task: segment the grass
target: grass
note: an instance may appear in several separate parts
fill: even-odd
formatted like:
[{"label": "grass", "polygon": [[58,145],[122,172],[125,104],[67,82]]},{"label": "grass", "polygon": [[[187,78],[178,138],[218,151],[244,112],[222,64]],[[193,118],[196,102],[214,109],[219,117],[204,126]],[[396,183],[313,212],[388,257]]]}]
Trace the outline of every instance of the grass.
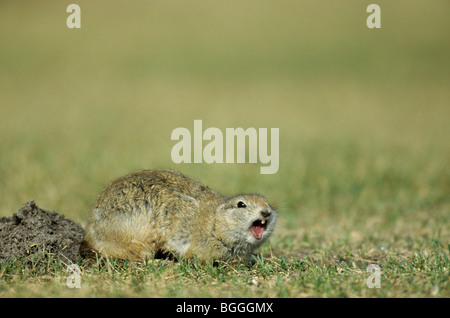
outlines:
[{"label": "grass", "polygon": [[[224,263],[216,265],[155,260],[136,264],[116,262],[79,264],[82,272],[80,289],[67,289],[67,262],[53,257],[30,268],[16,260],[0,267],[0,297],[388,297],[449,297],[448,275],[449,267],[450,182],[449,105],[450,43],[447,32],[449,25],[445,1],[437,1],[431,6],[419,1],[378,1],[382,11],[382,29],[369,31],[365,24],[367,4],[357,1],[336,2],[282,1],[175,2],[129,1],[121,5],[80,0],[83,28],[71,31],[65,27],[66,4],[56,1],[34,3],[0,2],[0,216],[10,216],[32,197],[44,209],[56,211],[84,225],[98,192],[114,177],[142,168],[171,168],[196,177],[220,193],[259,192],[279,205],[280,222],[269,244],[264,245],[255,266]],[[172,130],[178,127],[193,129],[193,119],[203,119],[203,128],[252,127],[280,128],[280,169],[275,175],[260,175],[260,164],[173,164],[170,157]],[[368,264],[381,266],[381,288],[369,289],[366,284]]]},{"label": "grass", "polygon": [[[36,262],[36,266],[23,268],[20,261],[8,263],[2,267],[0,274],[3,282],[0,286],[0,294],[12,296],[40,296],[44,287],[47,297],[225,297],[312,297],[410,297],[411,295],[448,296],[448,253],[436,242],[431,253],[419,251],[411,258],[407,259],[397,252],[377,251],[360,251],[356,255],[342,249],[345,255],[333,250],[316,252],[296,258],[283,256],[264,258],[258,255],[253,266],[236,263],[220,262],[214,265],[193,261],[173,261],[154,259],[143,262],[131,263],[114,259],[98,260],[92,264],[81,261],[79,264],[81,269],[80,288],[67,288],[67,265],[62,260],[49,258],[46,262]],[[381,270],[380,288],[368,288],[366,283],[371,273],[367,272],[367,265],[378,263]]]}]

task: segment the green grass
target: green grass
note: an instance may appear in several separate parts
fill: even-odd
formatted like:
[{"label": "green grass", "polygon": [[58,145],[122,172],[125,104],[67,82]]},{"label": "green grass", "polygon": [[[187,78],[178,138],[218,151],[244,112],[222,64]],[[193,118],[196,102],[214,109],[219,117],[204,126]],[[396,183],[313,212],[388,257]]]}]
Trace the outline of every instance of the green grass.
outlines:
[{"label": "green grass", "polygon": [[[98,260],[92,264],[84,261],[79,262],[81,269],[80,288],[67,288],[67,265],[62,260],[49,258],[44,262],[38,262],[32,267],[23,267],[20,261],[10,262],[1,268],[1,276],[0,295],[23,297],[41,296],[44,289],[47,297],[226,297],[342,297],[390,297],[433,296],[448,297],[448,253],[436,242],[431,253],[419,251],[411,258],[407,259],[397,252],[381,251],[359,251],[356,255],[342,247],[342,255],[333,250],[329,251],[324,250],[295,258],[282,256],[265,258],[258,256],[253,266],[236,263],[220,262],[214,265],[197,261],[174,261],[154,259],[136,263],[120,261],[114,259]],[[368,288],[366,281],[371,273],[366,271],[368,264],[380,264],[380,288]]]},{"label": "green grass", "polygon": [[[81,289],[66,288],[66,262],[53,258],[30,269],[16,261],[0,267],[0,297],[123,297],[449,297],[450,190],[449,147],[450,53],[448,3],[435,0],[431,6],[420,1],[378,1],[382,11],[382,29],[369,31],[365,24],[367,3],[348,1],[343,4],[332,1],[264,1],[188,2],[129,1],[115,4],[80,0],[83,28],[71,31],[65,27],[66,4],[59,1],[35,2],[1,1],[0,6],[0,216],[10,216],[32,198],[44,209],[54,210],[84,225],[90,209],[101,189],[115,177],[142,168],[171,168],[195,177],[219,192],[230,195],[242,192],[258,192],[279,205],[279,224],[273,236],[261,251],[263,257],[253,267],[223,263],[214,267],[204,264],[153,260],[143,264],[82,264]],[[173,164],[170,157],[172,130],[178,127],[193,129],[193,119],[203,119],[203,127],[258,127],[280,128],[280,169],[275,175],[260,175],[260,164]],[[371,289],[366,286],[368,264],[381,266],[381,289]]]}]

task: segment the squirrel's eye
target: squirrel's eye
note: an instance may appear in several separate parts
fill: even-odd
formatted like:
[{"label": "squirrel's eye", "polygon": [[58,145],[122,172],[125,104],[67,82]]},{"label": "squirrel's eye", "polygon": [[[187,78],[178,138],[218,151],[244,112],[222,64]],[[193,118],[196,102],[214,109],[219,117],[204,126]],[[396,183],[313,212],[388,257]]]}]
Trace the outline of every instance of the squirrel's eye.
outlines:
[{"label": "squirrel's eye", "polygon": [[240,208],[245,208],[246,206],[244,202],[240,201],[237,203],[237,207]]}]

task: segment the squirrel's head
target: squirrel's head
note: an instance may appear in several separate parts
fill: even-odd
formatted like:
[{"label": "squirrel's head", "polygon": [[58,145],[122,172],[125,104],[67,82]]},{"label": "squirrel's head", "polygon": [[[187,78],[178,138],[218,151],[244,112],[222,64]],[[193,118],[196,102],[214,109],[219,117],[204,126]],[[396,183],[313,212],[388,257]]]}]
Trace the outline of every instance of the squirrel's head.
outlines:
[{"label": "squirrel's head", "polygon": [[243,194],[232,197],[226,201],[217,208],[215,222],[215,230],[219,237],[225,244],[234,250],[234,254],[243,256],[249,254],[263,243],[272,233],[275,227],[277,218],[277,214],[274,208],[272,208],[263,196],[256,194]]}]

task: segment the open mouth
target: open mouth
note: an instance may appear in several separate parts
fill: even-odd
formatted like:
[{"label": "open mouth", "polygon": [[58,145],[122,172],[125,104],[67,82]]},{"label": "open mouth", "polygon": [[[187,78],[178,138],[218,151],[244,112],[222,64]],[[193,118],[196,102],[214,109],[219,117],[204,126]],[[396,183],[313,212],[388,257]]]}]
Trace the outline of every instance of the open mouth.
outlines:
[{"label": "open mouth", "polygon": [[253,236],[258,240],[259,240],[262,238],[263,234],[267,227],[267,223],[266,219],[262,219],[264,220],[258,220],[254,221],[250,227],[250,230]]}]

